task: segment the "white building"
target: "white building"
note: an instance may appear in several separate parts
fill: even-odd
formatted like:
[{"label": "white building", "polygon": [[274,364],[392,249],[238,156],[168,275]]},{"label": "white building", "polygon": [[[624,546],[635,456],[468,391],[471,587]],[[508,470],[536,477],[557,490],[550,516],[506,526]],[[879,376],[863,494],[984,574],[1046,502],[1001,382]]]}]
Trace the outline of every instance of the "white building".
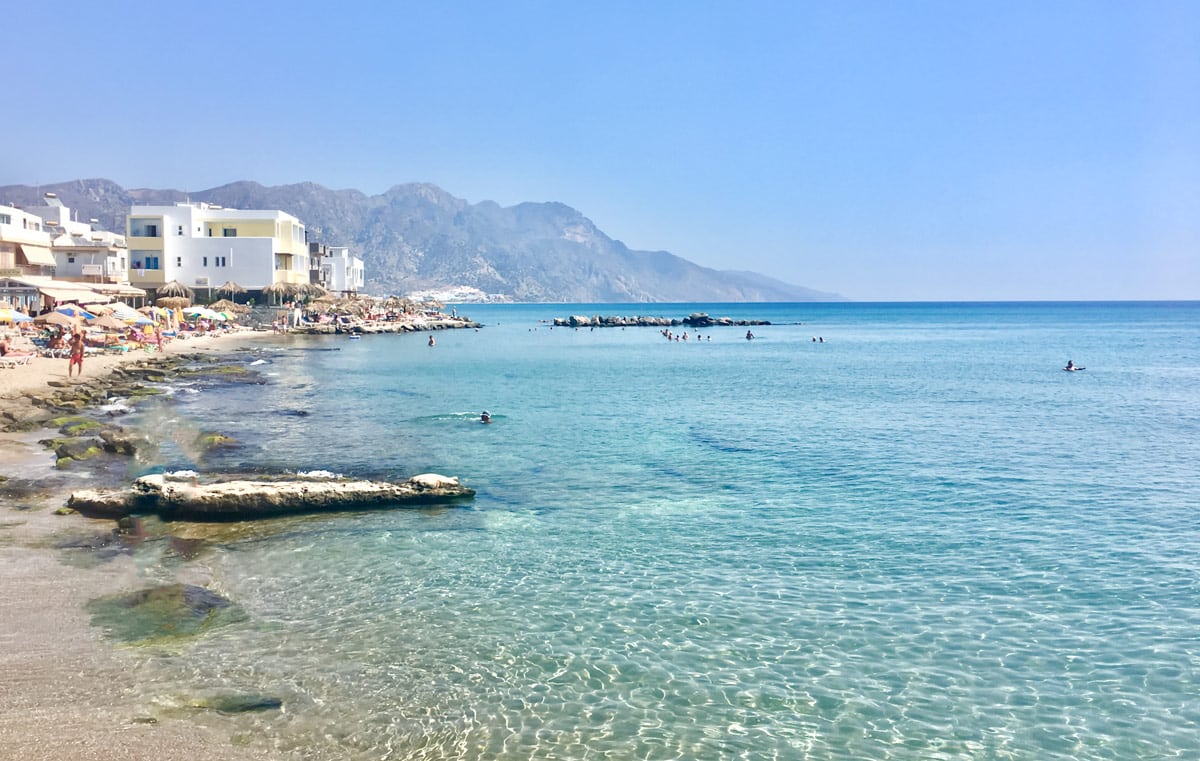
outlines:
[{"label": "white building", "polygon": [[98,284],[128,284],[128,251],[124,235],[100,229],[94,220],[80,222],[72,219],[71,211],[52,193],[45,193],[46,205],[31,211],[43,220],[43,228],[51,237],[50,248],[55,260],[55,279]]},{"label": "white building", "polygon": [[30,313],[48,310],[61,303],[72,302],[87,304],[104,303],[116,298],[136,300],[145,296],[145,292],[130,287],[126,279],[127,255],[123,236],[98,229],[91,223],[77,222],[52,192],[45,195],[47,205],[30,210],[11,206],[0,206],[0,299]]},{"label": "white building", "polygon": [[18,276],[22,275],[53,276],[56,262],[50,249],[52,239],[41,217],[28,211],[11,206],[0,206],[0,274]]},{"label": "white building", "polygon": [[345,295],[356,295],[365,285],[365,269],[362,259],[351,255],[348,247],[330,246],[320,262],[321,282],[327,290]]},{"label": "white building", "polygon": [[178,203],[172,206],[133,206],[127,221],[127,236],[129,243],[129,279],[134,286],[156,289],[171,281],[177,281],[192,289],[215,289],[231,281],[250,291],[259,291],[275,283],[301,285],[309,282],[308,242],[304,225],[294,216],[278,210],[239,210],[201,203]]}]

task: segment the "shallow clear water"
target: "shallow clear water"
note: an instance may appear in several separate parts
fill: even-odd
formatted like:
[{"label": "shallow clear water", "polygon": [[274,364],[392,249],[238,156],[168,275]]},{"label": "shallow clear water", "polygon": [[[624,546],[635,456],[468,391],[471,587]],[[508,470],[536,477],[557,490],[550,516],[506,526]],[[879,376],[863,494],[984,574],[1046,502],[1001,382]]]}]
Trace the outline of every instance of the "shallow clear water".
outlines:
[{"label": "shallow clear water", "polygon": [[[1180,304],[462,305],[485,329],[440,332],[432,349],[423,335],[286,339],[260,355],[270,384],[180,392],[134,416],[162,436],[169,467],[196,467],[179,431],[220,430],[245,443],[203,468],[327,469],[360,476],[400,478],[427,470],[458,476],[479,493],[467,506],[288,518],[224,542],[196,561],[250,619],[214,632],[182,652],[147,657],[146,699],[159,700],[169,679],[200,689],[232,688],[280,694],[285,710],[239,718],[248,736],[319,759],[878,758],[1114,759],[1188,757],[1200,749],[1200,421],[1200,303]],[[571,314],[657,314],[680,317],[698,311],[777,322],[765,327],[703,329],[712,341],[667,342],[655,328],[553,330],[538,321]],[[147,576],[175,573],[147,557]],[[1088,370],[1062,373],[1068,357]]]}]

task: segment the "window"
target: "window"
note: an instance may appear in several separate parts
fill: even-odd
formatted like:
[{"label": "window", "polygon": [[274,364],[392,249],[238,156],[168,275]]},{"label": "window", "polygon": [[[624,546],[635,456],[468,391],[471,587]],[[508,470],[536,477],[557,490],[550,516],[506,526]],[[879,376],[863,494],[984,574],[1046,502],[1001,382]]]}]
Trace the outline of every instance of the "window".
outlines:
[{"label": "window", "polygon": [[237,237],[237,228],[227,228],[223,228],[223,237]]},{"label": "window", "polygon": [[214,257],[214,262],[215,266],[220,267],[226,267],[226,256],[221,256],[219,257]]},{"label": "window", "polygon": [[68,256],[67,261],[72,264],[75,263],[75,257],[73,256]]},{"label": "window", "polygon": [[12,224],[12,220],[11,215],[7,214],[0,214],[0,224]]},{"label": "window", "polygon": [[133,237],[149,237],[153,238],[160,237],[158,219],[135,218],[135,217],[130,219],[130,235]]},{"label": "window", "polygon": [[183,226],[178,224],[177,229],[177,235],[181,237],[184,233]]},{"label": "window", "polygon": [[145,269],[150,270],[156,270],[160,269],[160,261],[158,256],[147,256],[145,259]]},{"label": "window", "polygon": [[202,258],[202,266],[207,267],[208,265],[208,257],[206,256]]},{"label": "window", "polygon": [[176,267],[182,267],[182,257],[176,257]]}]

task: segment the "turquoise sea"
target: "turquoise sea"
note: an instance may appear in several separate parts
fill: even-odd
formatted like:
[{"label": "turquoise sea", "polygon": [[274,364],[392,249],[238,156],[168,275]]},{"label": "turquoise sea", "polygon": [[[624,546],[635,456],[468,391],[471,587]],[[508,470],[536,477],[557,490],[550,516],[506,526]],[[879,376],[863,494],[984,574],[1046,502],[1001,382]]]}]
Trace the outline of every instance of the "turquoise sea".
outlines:
[{"label": "turquoise sea", "polygon": [[[187,691],[253,690],[283,697],[284,709],[229,718],[241,738],[317,759],[1145,759],[1200,756],[1200,305],[1189,303],[457,305],[483,329],[438,332],[432,348],[423,334],[279,339],[244,357],[269,378],[268,384],[183,388],[128,417],[162,438],[168,469],[333,471],[363,477],[398,478],[430,471],[459,477],[479,494],[463,506],[284,518],[229,536],[186,560],[148,545],[138,560],[147,579],[199,576],[244,608],[249,618],[169,651],[147,650],[138,677],[150,705]],[[656,328],[552,329],[542,321],[573,314],[685,316],[691,312],[773,321],[765,327],[702,329],[703,341],[668,342]],[[244,444],[201,464],[170,442],[192,428],[228,432]],[[1062,372],[1068,358],[1087,371]]]}]

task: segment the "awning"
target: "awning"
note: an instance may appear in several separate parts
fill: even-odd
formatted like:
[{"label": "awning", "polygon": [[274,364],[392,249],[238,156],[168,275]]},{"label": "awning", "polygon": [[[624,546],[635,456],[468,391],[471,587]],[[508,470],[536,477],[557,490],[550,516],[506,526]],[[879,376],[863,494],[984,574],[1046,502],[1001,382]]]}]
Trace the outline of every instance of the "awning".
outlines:
[{"label": "awning", "polygon": [[32,265],[55,266],[56,262],[49,248],[27,244],[21,244],[21,249],[28,263]]},{"label": "awning", "polygon": [[58,301],[75,301],[81,304],[87,304],[106,303],[111,300],[108,296],[96,293],[88,289],[61,288],[40,286],[38,290],[44,295]]},{"label": "awning", "polygon": [[98,283],[92,283],[87,287],[97,292],[112,295],[122,296],[147,297],[147,291],[130,285],[120,284]]}]

